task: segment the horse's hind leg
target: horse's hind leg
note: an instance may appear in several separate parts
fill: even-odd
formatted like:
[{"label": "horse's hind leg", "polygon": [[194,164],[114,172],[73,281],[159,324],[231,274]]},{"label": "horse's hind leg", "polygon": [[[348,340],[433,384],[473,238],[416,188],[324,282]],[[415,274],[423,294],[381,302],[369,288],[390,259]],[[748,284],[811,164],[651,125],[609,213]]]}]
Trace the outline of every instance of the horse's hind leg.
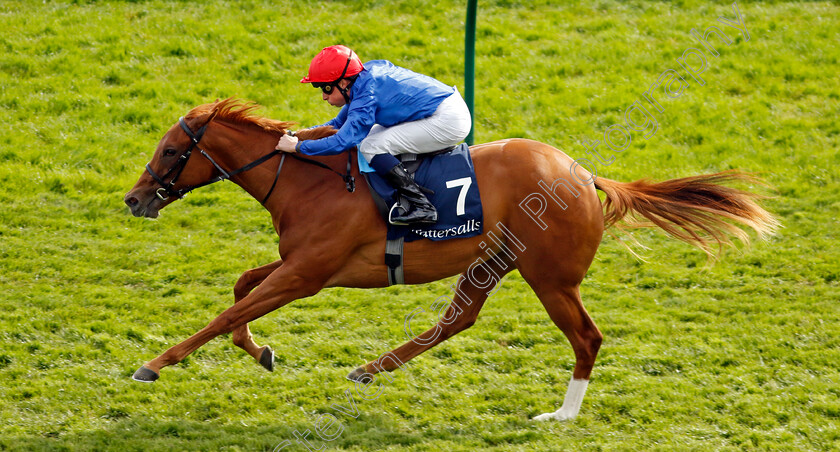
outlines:
[{"label": "horse's hind leg", "polygon": [[532,286],[553,322],[561,329],[570,342],[575,354],[576,362],[563,404],[559,410],[551,413],[546,413],[536,416],[534,420],[546,420],[550,419],[567,420],[575,418],[579,412],[588,384],[590,375],[603,337],[582,304],[577,284],[557,287],[545,287],[551,284],[544,282],[534,282]]},{"label": "horse's hind leg", "polygon": [[[395,370],[411,359],[460,332],[468,328],[474,324],[480,310],[493,288],[484,284],[477,285],[470,276],[477,279],[492,276],[501,279],[513,266],[502,262],[503,268],[495,261],[493,266],[488,261],[471,268],[472,272],[461,274],[455,287],[456,291],[452,302],[434,327],[418,335],[414,336],[407,343],[356,369],[349,374],[347,378],[356,381],[366,381],[378,372]],[[413,335],[411,321],[414,316],[410,315],[406,320],[406,334]],[[436,306],[430,309],[440,310]],[[487,271],[492,268],[492,273]]]},{"label": "horse's hind leg", "polygon": [[[235,329],[232,333],[232,339],[234,344],[246,351],[265,368],[270,371],[274,370],[274,354],[271,348],[267,345],[263,347],[259,347],[254,341],[247,323]],[[241,275],[234,288],[235,304],[243,299],[256,287],[261,283],[275,270],[282,264],[282,259],[270,264],[247,271]]]}]

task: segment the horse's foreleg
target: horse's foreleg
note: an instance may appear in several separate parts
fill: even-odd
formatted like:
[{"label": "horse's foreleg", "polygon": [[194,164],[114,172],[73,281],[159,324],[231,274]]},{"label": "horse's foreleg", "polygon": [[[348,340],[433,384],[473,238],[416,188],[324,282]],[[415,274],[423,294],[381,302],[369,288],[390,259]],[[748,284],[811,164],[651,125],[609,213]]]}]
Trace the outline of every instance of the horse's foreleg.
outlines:
[{"label": "horse's foreleg", "polygon": [[[270,371],[273,371],[274,363],[273,352],[268,345],[261,347],[256,344],[250,331],[247,323],[233,330],[232,337],[233,343],[247,352],[264,367]],[[275,270],[282,265],[282,259],[270,264],[246,271],[239,279],[234,288],[235,303],[239,302],[247,296],[253,289],[259,285]]]},{"label": "horse's foreleg", "polygon": [[[493,288],[486,286],[482,288],[475,284],[466,272],[459,277],[453,301],[434,327],[416,336],[411,330],[412,312],[405,320],[406,333],[412,338],[409,342],[356,369],[349,374],[347,378],[356,381],[365,381],[375,374],[384,370],[390,372],[400,367],[405,363],[420,354],[473,325],[486,299]],[[473,276],[487,274],[488,262],[474,268],[472,272]],[[503,276],[507,271],[499,271],[498,265],[494,265],[494,275]]]},{"label": "horse's foreleg", "polygon": [[161,368],[181,362],[187,356],[201,346],[217,336],[228,333],[296,299],[307,297],[316,294],[322,286],[311,278],[300,277],[286,263],[269,275],[254,291],[226,310],[197,333],[142,366],[133,376],[134,380],[150,382],[157,379]]}]

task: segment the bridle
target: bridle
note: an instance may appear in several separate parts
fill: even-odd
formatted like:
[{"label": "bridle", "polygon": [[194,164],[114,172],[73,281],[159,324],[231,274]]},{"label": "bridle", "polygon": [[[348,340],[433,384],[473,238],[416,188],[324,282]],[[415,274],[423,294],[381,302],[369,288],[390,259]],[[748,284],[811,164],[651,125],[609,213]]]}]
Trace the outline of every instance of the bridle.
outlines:
[{"label": "bridle", "polygon": [[[287,154],[279,150],[275,150],[244,166],[229,172],[225,170],[204,150],[198,146],[210,122],[207,123],[194,133],[186,123],[182,116],[179,120],[179,125],[191,140],[189,148],[180,156],[178,161],[161,177],[151,168],[150,164],[146,164],[146,169],[151,176],[160,186],[155,192],[156,196],[162,201],[166,201],[172,196],[182,198],[191,191],[214,183],[226,180],[241,173],[248,171],[266,162],[278,154],[282,154],[280,163],[276,172],[274,180],[269,190],[261,202],[264,206],[275,188]],[[220,174],[211,180],[198,184],[175,189],[174,186],[187,164],[194,149],[198,149],[203,156],[208,159]],[[342,177],[349,192],[353,192],[355,188],[355,180],[351,173],[350,153],[348,152],[347,174],[339,173],[323,163],[291,154],[296,159],[330,170]],[[171,176],[169,183],[164,181]]]}]

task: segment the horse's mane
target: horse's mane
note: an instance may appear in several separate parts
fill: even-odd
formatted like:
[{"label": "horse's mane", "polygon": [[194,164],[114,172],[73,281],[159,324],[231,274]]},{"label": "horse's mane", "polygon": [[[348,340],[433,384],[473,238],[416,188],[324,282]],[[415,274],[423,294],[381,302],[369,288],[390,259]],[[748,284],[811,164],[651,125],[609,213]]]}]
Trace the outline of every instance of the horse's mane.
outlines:
[{"label": "horse's mane", "polygon": [[[255,115],[254,111],[261,107],[257,103],[234,98],[229,98],[222,100],[218,100],[214,103],[197,106],[188,112],[184,119],[190,119],[202,117],[208,117],[207,121],[217,119],[236,124],[249,124],[254,125],[268,132],[282,134],[298,123],[287,121],[279,121]],[[301,140],[309,140],[321,138],[335,134],[338,131],[329,125],[297,131],[296,136]]]}]

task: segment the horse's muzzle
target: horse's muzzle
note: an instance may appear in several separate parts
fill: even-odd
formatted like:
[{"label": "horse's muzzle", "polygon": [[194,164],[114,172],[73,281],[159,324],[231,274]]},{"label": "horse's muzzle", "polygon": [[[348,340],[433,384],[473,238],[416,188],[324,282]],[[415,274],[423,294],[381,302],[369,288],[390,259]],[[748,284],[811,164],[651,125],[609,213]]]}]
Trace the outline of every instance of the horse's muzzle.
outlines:
[{"label": "horse's muzzle", "polygon": [[158,218],[161,201],[155,196],[151,196],[146,199],[142,196],[132,191],[126,194],[124,201],[129,208],[132,214],[136,217]]}]

